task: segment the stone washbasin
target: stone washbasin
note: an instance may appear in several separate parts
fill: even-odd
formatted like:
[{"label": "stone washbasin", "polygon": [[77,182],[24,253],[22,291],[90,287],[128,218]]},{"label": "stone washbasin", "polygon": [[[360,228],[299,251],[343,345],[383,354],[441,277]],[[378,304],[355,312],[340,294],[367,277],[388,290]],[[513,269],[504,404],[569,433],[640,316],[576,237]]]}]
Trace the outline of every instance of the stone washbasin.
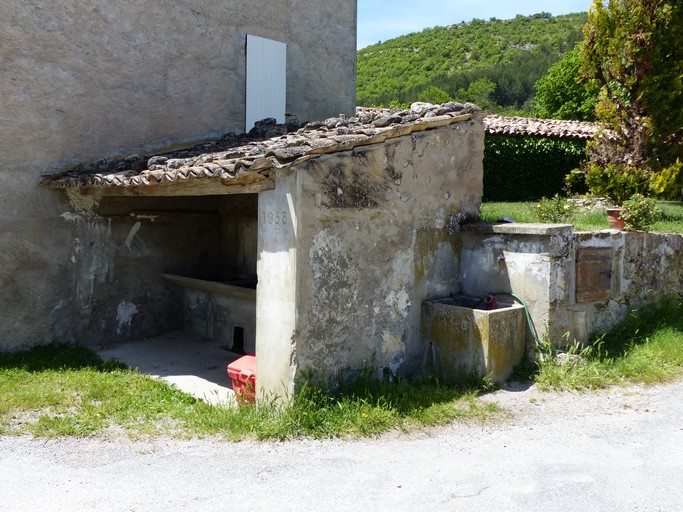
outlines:
[{"label": "stone washbasin", "polygon": [[255,352],[256,308],[256,296],[257,276],[231,267],[205,266],[194,269],[162,273],[163,278],[182,288],[181,309],[183,330],[205,338],[222,341],[225,347],[237,354]]},{"label": "stone washbasin", "polygon": [[446,298],[426,300],[423,304],[422,318],[424,339],[428,346],[428,359],[438,377],[449,383],[461,383],[489,375],[494,382],[503,382],[512,375],[513,367],[522,361],[525,351],[527,327],[524,307],[514,302],[507,302],[505,297],[497,296],[496,309],[488,310],[488,305],[479,297],[455,296]]},{"label": "stone washbasin", "polygon": [[257,275],[246,273],[230,267],[206,266],[188,271],[179,271],[162,273],[163,278],[177,285],[222,296],[242,298],[255,301],[256,295]]}]

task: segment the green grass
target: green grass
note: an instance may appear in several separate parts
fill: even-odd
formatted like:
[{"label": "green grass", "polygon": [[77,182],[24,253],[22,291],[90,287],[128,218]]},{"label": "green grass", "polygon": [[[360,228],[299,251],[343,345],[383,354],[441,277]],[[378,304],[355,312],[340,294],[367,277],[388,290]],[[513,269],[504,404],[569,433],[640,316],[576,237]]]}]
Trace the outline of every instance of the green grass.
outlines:
[{"label": "green grass", "polygon": [[[510,217],[520,223],[530,223],[539,222],[538,218],[534,212],[535,202],[493,202],[482,204],[480,212],[481,222],[494,222],[502,217]],[[683,233],[683,201],[657,201],[658,207],[663,211],[663,218],[651,227],[649,231],[664,233]],[[609,229],[607,217],[604,211],[585,211],[576,213],[571,223],[576,231],[585,231]]]},{"label": "green grass", "polygon": [[683,201],[658,201],[658,206],[662,211],[663,214],[662,219],[653,225],[652,230],[658,232],[679,233],[683,233]]},{"label": "green grass", "polygon": [[[0,354],[0,435],[69,436],[83,437],[123,431],[132,437],[161,435],[181,437],[212,436],[228,440],[354,437],[373,436],[395,429],[407,431],[446,424],[455,420],[480,421],[491,418],[500,412],[494,404],[487,404],[476,397],[489,386],[462,388],[443,385],[428,379],[406,380],[388,374],[377,380],[371,370],[364,370],[345,380],[332,392],[308,379],[287,406],[265,402],[257,406],[217,407],[196,399],[169,385],[115,363],[106,363],[88,349],[62,345],[51,345],[16,354]],[[621,327],[594,339],[587,347],[573,347],[566,356],[548,350],[536,365],[533,377],[541,389],[592,389],[621,384],[668,382],[683,377],[683,302],[669,299],[656,306],[647,306],[631,312]]]},{"label": "green grass", "polygon": [[196,399],[164,383],[117,364],[105,363],[87,349],[61,345],[36,348],[19,354],[0,354],[0,434],[28,434],[47,437],[62,436],[91,436],[105,433],[111,429],[122,429],[131,436],[166,435],[185,437],[209,435],[231,440],[252,439],[284,439],[302,437],[328,438],[333,437],[373,436],[392,429],[406,430],[445,424],[454,420],[482,420],[496,413],[496,406],[477,401],[477,390],[445,386],[430,380],[408,381],[394,377],[375,380],[369,372],[361,372],[341,386],[333,393],[313,384],[304,384],[289,406],[280,407],[272,403],[241,407],[216,407]]},{"label": "green grass", "polygon": [[608,386],[632,383],[652,384],[672,381],[683,377],[683,302],[675,299],[668,299],[657,305],[646,306],[630,312],[625,322],[614,330],[595,338],[585,347],[574,346],[564,355],[550,355],[546,352],[538,364],[538,371],[534,378],[542,389],[569,389],[573,390],[603,388]]}]

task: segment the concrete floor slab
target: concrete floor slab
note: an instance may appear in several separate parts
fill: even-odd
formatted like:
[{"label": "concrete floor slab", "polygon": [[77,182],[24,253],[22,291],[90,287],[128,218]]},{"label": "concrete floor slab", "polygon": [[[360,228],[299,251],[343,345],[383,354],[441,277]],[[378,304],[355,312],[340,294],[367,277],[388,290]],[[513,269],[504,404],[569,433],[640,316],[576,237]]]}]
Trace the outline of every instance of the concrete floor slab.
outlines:
[{"label": "concrete floor slab", "polygon": [[233,404],[235,400],[230,379],[227,373],[227,365],[242,356],[226,350],[224,342],[203,338],[180,331],[174,331],[158,337],[103,347],[96,352],[102,359],[119,361],[132,368],[137,368],[140,372],[175,385],[184,392],[213,404]]}]

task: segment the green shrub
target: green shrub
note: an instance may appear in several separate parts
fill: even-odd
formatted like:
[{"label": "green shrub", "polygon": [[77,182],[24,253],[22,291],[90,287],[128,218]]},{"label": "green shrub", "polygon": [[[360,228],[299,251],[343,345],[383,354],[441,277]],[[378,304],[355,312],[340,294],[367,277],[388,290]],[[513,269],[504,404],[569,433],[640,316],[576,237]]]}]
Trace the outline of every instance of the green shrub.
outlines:
[{"label": "green shrub", "polygon": [[641,194],[635,194],[630,198],[623,202],[624,212],[620,213],[625,222],[627,230],[640,230],[645,231],[661,218],[662,214],[660,209],[656,205],[655,199],[645,197]]},{"label": "green shrub", "polygon": [[657,197],[671,199],[678,197],[681,193],[683,186],[683,163],[678,158],[675,163],[662,169],[650,178],[650,188]]},{"label": "green shrub", "polygon": [[535,213],[540,222],[547,223],[571,223],[576,209],[575,205],[557,194],[551,198],[544,197],[539,201],[534,208]]},{"label": "green shrub", "polygon": [[586,166],[585,181],[591,194],[603,197],[607,197],[618,205],[622,205],[626,199],[635,194],[645,192],[648,188],[648,182],[649,176],[647,170],[629,164],[617,163],[609,163],[602,165],[591,163]]},{"label": "green shrub", "polygon": [[566,185],[568,189],[573,190],[575,184],[583,181],[591,194],[611,199],[616,205],[622,205],[627,199],[635,194],[648,195],[663,198],[675,198],[680,194],[683,183],[683,163],[678,159],[673,165],[657,169],[651,168],[646,165],[640,167],[629,163],[604,161],[588,163],[583,169],[572,170],[567,176]]},{"label": "green shrub", "polygon": [[578,194],[582,194],[588,191],[588,188],[586,184],[585,173],[581,169],[577,168],[571,170],[565,177],[565,189],[568,195]]},{"label": "green shrub", "polygon": [[426,102],[436,104],[440,104],[452,101],[454,100],[443,90],[433,85],[428,87],[418,95],[418,101]]},{"label": "green shrub", "polygon": [[[563,190],[566,175],[573,169],[579,167],[586,156],[585,150],[586,142],[580,140],[560,139],[526,136],[487,135],[485,139],[484,162],[484,201],[534,201],[544,197],[551,197]],[[586,192],[578,187],[577,193]]]}]

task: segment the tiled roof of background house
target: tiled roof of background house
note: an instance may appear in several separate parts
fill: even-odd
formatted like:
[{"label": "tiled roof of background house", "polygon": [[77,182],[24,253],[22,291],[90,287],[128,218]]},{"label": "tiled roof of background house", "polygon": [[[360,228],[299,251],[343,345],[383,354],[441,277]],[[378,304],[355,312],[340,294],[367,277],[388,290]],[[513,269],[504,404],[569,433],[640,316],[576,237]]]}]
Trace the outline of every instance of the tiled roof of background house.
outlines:
[{"label": "tiled roof of background house", "polygon": [[539,136],[557,138],[591,139],[598,133],[600,128],[597,123],[577,121],[540,119],[517,117],[511,117],[496,115],[489,115],[483,119],[487,134],[498,135]]}]

